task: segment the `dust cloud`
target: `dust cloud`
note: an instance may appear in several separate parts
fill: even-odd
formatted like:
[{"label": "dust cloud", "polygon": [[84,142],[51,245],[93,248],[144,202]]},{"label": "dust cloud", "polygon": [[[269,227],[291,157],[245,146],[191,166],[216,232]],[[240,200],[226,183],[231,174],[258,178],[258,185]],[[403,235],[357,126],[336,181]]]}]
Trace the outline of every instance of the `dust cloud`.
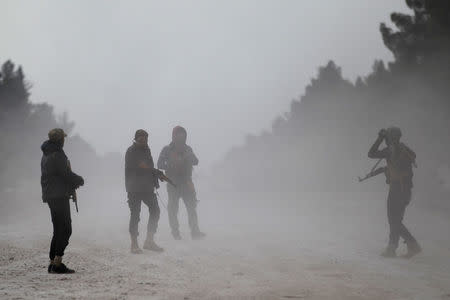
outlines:
[{"label": "dust cloud", "polygon": [[[114,100],[100,114],[96,103],[90,112],[83,101],[72,100],[62,106],[75,107],[73,115],[55,112],[58,103],[44,104],[33,99],[35,88],[42,97],[48,87],[39,89],[40,81],[10,60],[2,61],[0,88],[1,113],[0,234],[0,298],[167,299],[450,299],[450,217],[449,104],[450,54],[448,7],[445,1],[408,1],[408,7],[391,5],[389,1],[379,1],[384,14],[402,9],[404,13],[391,14],[391,23],[380,25],[381,38],[376,42],[392,53],[390,60],[376,60],[371,71],[358,77],[363,71],[346,63],[342,68],[333,60],[319,67],[310,82],[293,90],[275,77],[271,79],[285,91],[268,91],[270,97],[295,97],[290,103],[267,102],[261,89],[254,95],[246,89],[225,75],[240,54],[226,48],[221,54],[229,66],[207,81],[201,72],[181,83],[178,92],[175,86],[182,78],[173,75],[177,66],[201,63],[199,57],[191,61],[183,60],[164,69],[162,60],[151,57],[162,77],[151,75],[153,91],[145,102],[136,90],[150,72],[137,72],[136,80],[128,82],[131,72],[126,72],[126,60],[118,63],[122,75],[109,81],[113,86],[120,79],[122,88],[109,88],[104,94]],[[162,215],[155,239],[166,251],[162,253],[130,254],[129,215],[124,179],[124,156],[136,129],[143,128],[150,132],[149,143],[155,163],[163,146],[170,142],[171,127],[184,124],[188,131],[188,143],[199,157],[201,166],[194,169],[193,180],[196,185],[200,228],[208,235],[201,241],[191,240],[184,205],[180,204],[181,241],[173,240],[168,222],[166,185],[162,183],[157,196]],[[356,178],[366,174],[377,161],[368,159],[367,154],[380,129],[395,125],[402,129],[402,141],[416,152],[418,168],[414,169],[412,202],[406,209],[404,222],[423,247],[423,252],[409,260],[400,258],[390,259],[379,257],[388,242],[389,227],[386,214],[388,187],[382,174],[361,184]],[[69,134],[64,148],[75,172],[84,177],[85,185],[78,190],[79,214],[72,209],[73,232],[64,261],[78,272],[72,275],[47,274],[47,254],[52,230],[48,206],[40,200],[40,147],[50,128],[61,127]],[[337,9],[339,16],[358,16],[354,0],[340,7],[323,0],[313,12],[315,22],[332,27],[334,18],[320,15],[318,11]],[[273,85],[257,75],[259,68],[236,74],[237,78],[258,86]],[[336,46],[323,51],[327,57],[352,57],[353,51],[344,51]],[[275,7],[264,0],[255,22],[267,29],[264,13]],[[132,71],[144,60],[143,47],[130,54],[129,60]],[[143,204],[140,219],[140,244],[145,239],[148,211]],[[226,17],[234,6],[220,5],[220,9],[204,4],[201,8],[224,12],[225,24],[234,25]],[[197,82],[191,89],[203,89],[205,98],[217,96],[211,103],[192,99],[199,95],[190,89],[190,81]],[[85,82],[71,81],[78,96],[91,89]],[[247,1],[237,17],[237,24],[250,15],[251,1]],[[211,52],[219,38],[199,31],[200,41],[210,41]],[[132,28],[142,22],[143,15],[133,8]],[[281,3],[273,14],[279,16],[291,6]],[[102,50],[104,46],[91,34],[85,38]],[[347,36],[356,44],[364,44],[364,36],[351,37],[350,31]],[[55,95],[69,94],[71,89],[62,84]],[[114,17],[123,14],[115,4],[108,8]],[[205,16],[199,12],[199,23],[185,24],[189,28],[200,26]],[[291,56],[286,61],[294,66],[302,57]],[[224,30],[229,40],[239,29]],[[195,32],[188,31],[186,39],[196,39]],[[406,245],[400,243],[399,254],[406,253]],[[159,85],[172,85],[170,94]],[[153,52],[175,41],[171,38]],[[85,19],[81,26],[85,31],[90,22]],[[372,60],[371,53],[356,56]],[[103,7],[97,2],[89,13]],[[276,26],[271,35],[286,29]],[[98,97],[99,89],[92,84],[92,91]],[[104,89],[108,82],[99,80],[99,85]],[[260,69],[265,65],[254,55]],[[259,27],[252,23],[247,29],[255,30]],[[274,60],[280,54],[272,48]],[[52,64],[62,75],[66,71]],[[312,41],[323,36],[312,34]],[[150,107],[159,107],[158,112],[150,111]],[[172,6],[158,7],[164,12]],[[181,98],[185,91],[185,101],[172,100]],[[244,34],[239,40],[251,39]]]}]

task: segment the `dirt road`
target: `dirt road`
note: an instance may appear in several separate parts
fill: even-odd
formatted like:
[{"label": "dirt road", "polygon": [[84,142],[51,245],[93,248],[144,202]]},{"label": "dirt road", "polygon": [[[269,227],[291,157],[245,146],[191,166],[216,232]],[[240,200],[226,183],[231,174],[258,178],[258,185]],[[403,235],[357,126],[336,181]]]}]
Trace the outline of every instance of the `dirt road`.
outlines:
[{"label": "dirt road", "polygon": [[[429,218],[413,211],[411,217],[418,225],[413,228],[424,246],[424,253],[409,261],[401,259],[382,259],[378,255],[385,243],[385,228],[375,228],[363,224],[372,224],[377,214],[360,214],[359,218],[350,218],[342,213],[334,214],[340,216],[326,222],[316,216],[313,220],[305,215],[294,222],[267,219],[268,226],[263,227],[249,219],[227,221],[226,214],[219,218],[203,218],[209,235],[204,241],[191,241],[185,229],[183,241],[173,241],[170,235],[166,222],[163,218],[157,241],[167,250],[161,254],[146,252],[142,255],[129,255],[126,210],[122,220],[113,215],[96,224],[95,229],[86,226],[82,218],[74,217],[74,233],[66,255],[66,262],[78,272],[73,275],[54,275],[46,273],[50,226],[47,219],[42,225],[0,225],[0,299],[34,299],[41,298],[64,299],[310,299],[415,299],[419,300],[450,299],[450,244],[448,240],[449,221],[444,218]],[[430,235],[434,228],[439,228],[448,235],[436,238]],[[330,209],[338,212],[338,206]]]}]

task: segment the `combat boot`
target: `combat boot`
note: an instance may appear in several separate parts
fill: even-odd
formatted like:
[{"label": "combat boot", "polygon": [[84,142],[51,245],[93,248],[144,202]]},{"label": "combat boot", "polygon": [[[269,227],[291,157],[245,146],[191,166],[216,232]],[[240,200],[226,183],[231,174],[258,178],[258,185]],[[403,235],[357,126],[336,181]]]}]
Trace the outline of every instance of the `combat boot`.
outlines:
[{"label": "combat boot", "polygon": [[389,245],[385,250],[382,254],[381,252],[381,256],[388,258],[395,258],[396,256],[396,252],[395,248]]},{"label": "combat boot", "polygon": [[402,257],[407,259],[411,258],[421,252],[422,252],[422,249],[420,245],[419,245],[416,240],[415,242],[408,244],[407,245],[407,254],[403,255]]},{"label": "combat boot", "polygon": [[69,269],[66,265],[62,263],[62,257],[57,255],[53,261],[53,265],[50,269],[50,273],[61,274],[71,274],[75,273],[75,271],[71,269]]},{"label": "combat boot", "polygon": [[52,260],[51,259],[48,267],[48,273],[52,273],[53,268],[54,264],[54,261]]},{"label": "combat boot", "polygon": [[137,239],[137,236],[131,236],[131,245],[130,252],[133,254],[142,254],[143,252],[139,247]]},{"label": "combat boot", "polygon": [[143,248],[147,250],[158,252],[163,252],[164,250],[164,249],[158,246],[154,241],[153,234],[148,234],[145,242]]},{"label": "combat boot", "polygon": [[181,240],[182,238],[180,232],[172,232],[172,235],[175,240]]},{"label": "combat boot", "polygon": [[191,232],[191,236],[193,240],[198,240],[202,239],[206,237],[206,234],[198,230],[198,231]]}]

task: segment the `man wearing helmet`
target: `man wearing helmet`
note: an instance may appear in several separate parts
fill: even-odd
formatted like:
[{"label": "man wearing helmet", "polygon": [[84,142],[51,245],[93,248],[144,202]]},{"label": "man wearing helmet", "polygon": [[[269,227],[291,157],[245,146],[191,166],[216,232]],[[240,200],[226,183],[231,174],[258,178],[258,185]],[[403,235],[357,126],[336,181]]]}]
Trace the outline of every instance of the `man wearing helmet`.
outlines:
[{"label": "man wearing helmet", "polygon": [[[405,210],[411,199],[412,182],[413,174],[412,166],[415,166],[416,154],[408,147],[404,144],[400,143],[401,131],[398,127],[391,127],[380,131],[377,139],[370,149],[368,154],[369,158],[380,159],[386,159],[387,165],[386,178],[390,187],[387,202],[387,210],[388,220],[390,228],[389,243],[386,249],[381,255],[385,257],[395,257],[399,242],[400,237],[403,238],[408,247],[408,251],[405,257],[409,258],[421,252],[421,248],[417,241],[402,222],[404,216]],[[387,147],[381,150],[378,149],[384,140]]]}]

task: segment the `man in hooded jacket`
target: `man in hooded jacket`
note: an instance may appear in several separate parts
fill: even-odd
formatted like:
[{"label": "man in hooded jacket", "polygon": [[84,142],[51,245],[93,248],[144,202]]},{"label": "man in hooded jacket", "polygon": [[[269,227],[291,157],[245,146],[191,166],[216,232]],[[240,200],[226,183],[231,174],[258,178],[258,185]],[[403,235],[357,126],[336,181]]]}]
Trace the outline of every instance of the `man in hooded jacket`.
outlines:
[{"label": "man in hooded jacket", "polygon": [[75,271],[68,268],[62,262],[62,258],[72,232],[70,208],[70,196],[73,191],[85,183],[82,177],[72,172],[69,161],[63,149],[66,135],[63,130],[59,128],[55,128],[50,131],[48,135],[49,139],[42,144],[41,149],[43,153],[41,161],[41,178],[42,196],[43,202],[49,205],[53,227],[53,236],[51,242],[49,255],[50,261],[48,268],[48,273],[74,273]]},{"label": "man in hooded jacket", "polygon": [[196,190],[192,180],[192,174],[193,166],[198,165],[198,160],[191,147],[186,144],[187,136],[187,131],[182,126],[176,126],[172,132],[172,142],[163,148],[160,154],[157,164],[158,168],[166,171],[166,175],[174,181],[176,186],[167,185],[168,197],[168,209],[169,221],[173,237],[177,240],[181,239],[178,220],[179,200],[182,198],[186,207],[188,215],[188,220],[191,232],[192,239],[200,239],[206,236],[199,230],[198,219],[196,208],[197,204]]}]

